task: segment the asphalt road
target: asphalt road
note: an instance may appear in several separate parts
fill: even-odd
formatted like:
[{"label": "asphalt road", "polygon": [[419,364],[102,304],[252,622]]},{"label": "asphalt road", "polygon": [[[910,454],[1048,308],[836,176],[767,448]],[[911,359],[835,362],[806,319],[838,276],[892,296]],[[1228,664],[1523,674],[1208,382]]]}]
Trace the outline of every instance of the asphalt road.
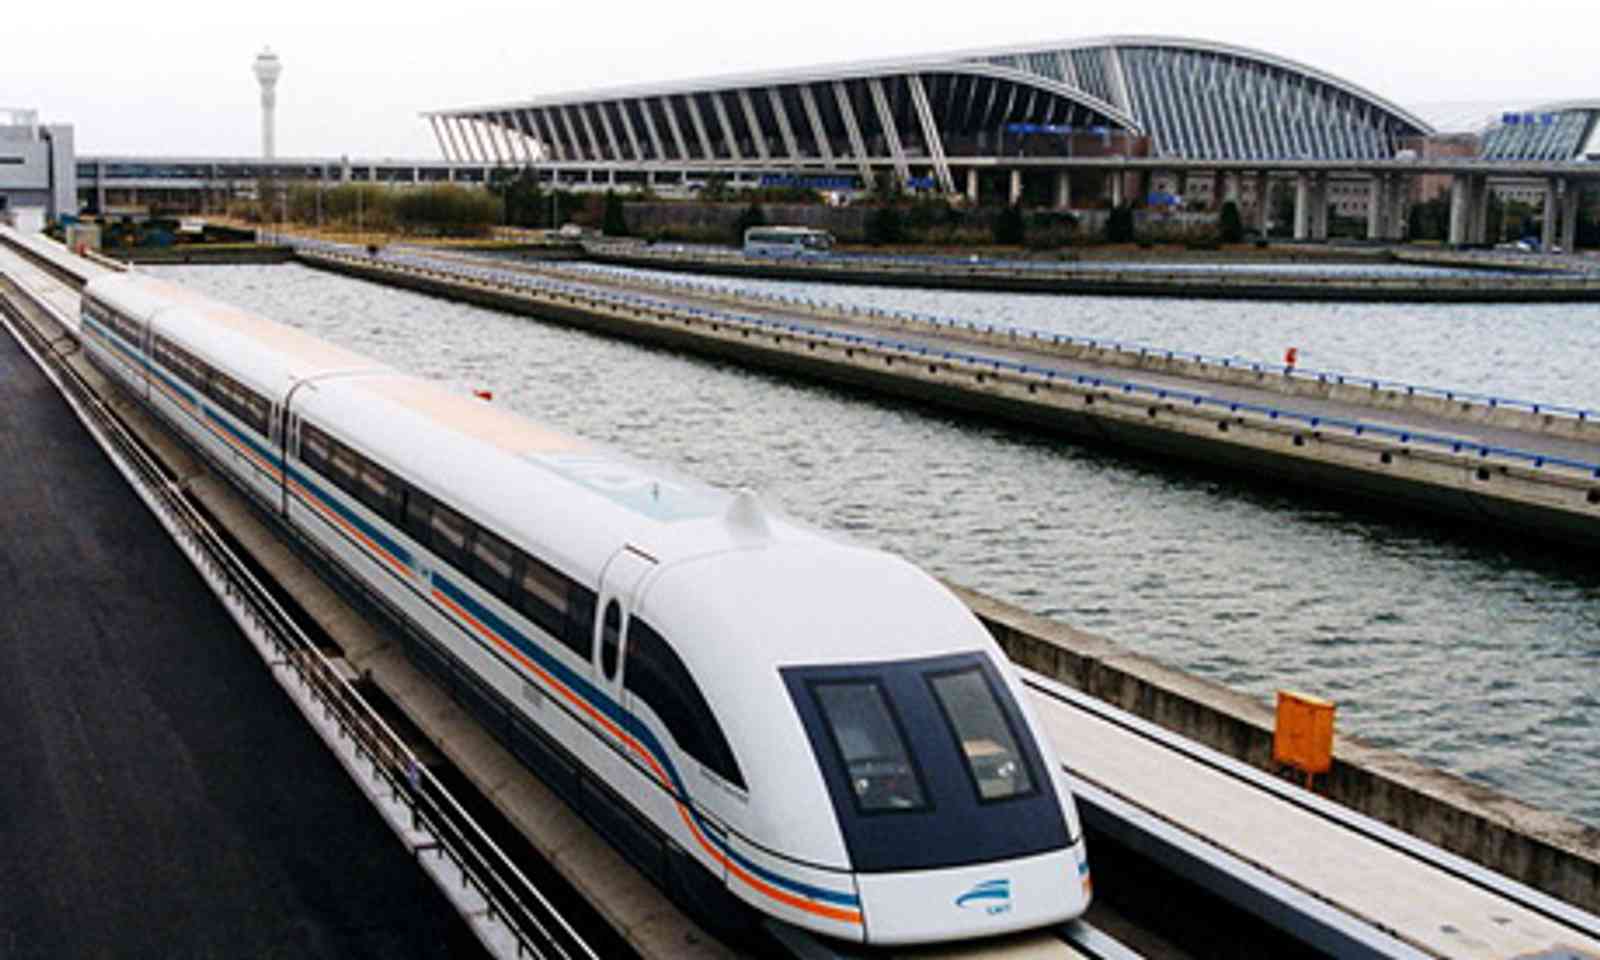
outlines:
[{"label": "asphalt road", "polygon": [[232,958],[468,957],[482,954],[467,928],[413,862],[265,670],[251,646],[55,392],[7,334],[0,330],[0,687],[0,960],[43,958]]}]

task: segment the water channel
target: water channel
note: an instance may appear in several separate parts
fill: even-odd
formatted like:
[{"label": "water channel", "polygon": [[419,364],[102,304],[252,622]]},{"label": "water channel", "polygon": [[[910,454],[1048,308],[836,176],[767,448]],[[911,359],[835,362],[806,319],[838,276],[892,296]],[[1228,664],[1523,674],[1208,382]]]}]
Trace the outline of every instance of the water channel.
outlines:
[{"label": "water channel", "polygon": [[[1600,825],[1600,572],[1516,543],[1497,544],[1352,512],[1267,487],[1222,480],[945,416],[291,266],[159,268],[155,272],[426,376],[495,392],[495,403],[727,487],[751,487],[786,512],[907,556],[933,573],[1115,640],[1127,648],[1264,699],[1286,685],[1337,700],[1339,729],[1591,823]],[[1591,306],[1314,305],[978,294],[783,284],[813,297],[1267,360],[1295,344],[1304,365],[1600,409],[1600,382],[1589,367],[1600,354],[1600,312]]]}]

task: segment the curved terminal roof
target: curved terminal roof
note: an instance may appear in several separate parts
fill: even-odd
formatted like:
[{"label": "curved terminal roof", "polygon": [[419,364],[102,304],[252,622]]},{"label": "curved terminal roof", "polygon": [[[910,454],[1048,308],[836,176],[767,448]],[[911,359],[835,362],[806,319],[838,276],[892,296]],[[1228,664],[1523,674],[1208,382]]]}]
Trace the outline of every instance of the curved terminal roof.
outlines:
[{"label": "curved terminal roof", "polygon": [[866,180],[875,168],[892,167],[902,176],[928,169],[949,189],[951,163],[1125,152],[1196,160],[1381,159],[1393,156],[1402,140],[1434,132],[1424,119],[1352,82],[1270,53],[1225,44],[1173,37],[1122,36],[964,51],[534,97],[527,100],[426,113],[447,156],[513,163],[544,161],[633,165],[664,164],[859,171]]},{"label": "curved terminal roof", "polygon": [[1566,162],[1600,159],[1600,100],[1581,100],[1548,103],[1523,110],[1504,111],[1485,128],[1480,156],[1490,160]]}]

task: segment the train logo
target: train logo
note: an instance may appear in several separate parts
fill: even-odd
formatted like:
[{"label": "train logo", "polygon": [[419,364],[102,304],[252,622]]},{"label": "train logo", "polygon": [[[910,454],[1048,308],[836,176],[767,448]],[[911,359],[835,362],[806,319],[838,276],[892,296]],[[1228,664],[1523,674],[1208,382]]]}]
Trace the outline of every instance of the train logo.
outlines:
[{"label": "train logo", "polygon": [[1002,878],[979,883],[955,899],[955,905],[964,909],[981,907],[988,915],[999,915],[1011,911],[1010,879]]}]

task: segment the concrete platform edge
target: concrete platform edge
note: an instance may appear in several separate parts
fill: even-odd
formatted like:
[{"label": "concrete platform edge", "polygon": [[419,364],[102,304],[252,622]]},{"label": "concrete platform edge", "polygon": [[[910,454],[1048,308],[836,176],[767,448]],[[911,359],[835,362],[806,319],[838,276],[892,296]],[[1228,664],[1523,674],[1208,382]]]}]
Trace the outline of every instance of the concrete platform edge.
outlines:
[{"label": "concrete platform edge", "polygon": [[[1589,912],[1600,912],[1600,829],[1528,805],[1492,789],[1430,767],[1395,752],[1337,736],[1333,770],[1318,780],[1318,794]],[[953,584],[946,584],[977,615],[1015,662],[1258,768],[1272,772],[1273,711],[1257,699],[1168,667],[1124,649],[1114,642],[1035,615],[997,599]]]}]

